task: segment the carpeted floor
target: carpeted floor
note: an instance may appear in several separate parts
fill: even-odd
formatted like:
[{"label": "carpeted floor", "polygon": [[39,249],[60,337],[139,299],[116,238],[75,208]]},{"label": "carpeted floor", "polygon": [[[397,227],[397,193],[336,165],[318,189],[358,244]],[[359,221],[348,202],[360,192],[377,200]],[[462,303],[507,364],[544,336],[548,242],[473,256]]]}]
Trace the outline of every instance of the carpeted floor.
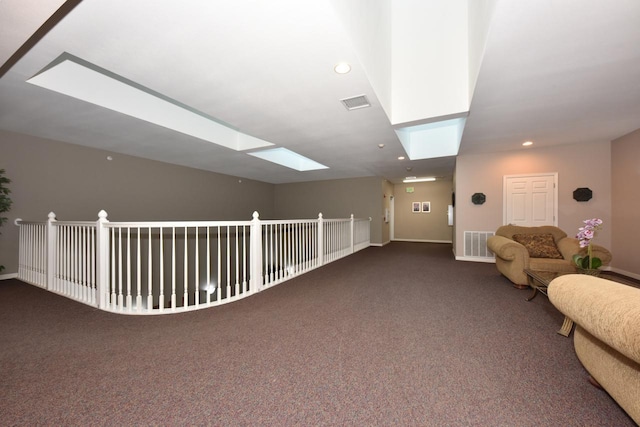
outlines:
[{"label": "carpeted floor", "polygon": [[572,340],[556,334],[564,318],[542,295],[527,303],[528,291],[517,290],[489,264],[454,261],[450,245],[394,242],[384,247],[371,247],[247,299],[221,307],[174,315],[138,317],[105,313],[12,279],[0,283],[0,424],[9,426],[70,425],[371,426],[626,426],[635,424],[606,393],[591,386],[573,350]]}]

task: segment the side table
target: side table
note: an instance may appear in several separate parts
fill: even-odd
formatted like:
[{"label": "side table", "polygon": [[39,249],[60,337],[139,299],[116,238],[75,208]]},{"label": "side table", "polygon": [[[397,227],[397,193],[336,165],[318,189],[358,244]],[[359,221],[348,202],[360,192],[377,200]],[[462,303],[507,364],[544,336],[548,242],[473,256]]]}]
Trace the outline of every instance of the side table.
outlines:
[{"label": "side table", "polygon": [[[552,280],[562,275],[572,273],[564,272],[554,272],[525,269],[524,271],[527,276],[529,285],[532,289],[532,294],[525,301],[530,301],[536,296],[538,292],[547,295],[547,289]],[[562,326],[557,332],[557,333],[566,337],[570,335],[574,323],[573,320],[565,316]]]}]

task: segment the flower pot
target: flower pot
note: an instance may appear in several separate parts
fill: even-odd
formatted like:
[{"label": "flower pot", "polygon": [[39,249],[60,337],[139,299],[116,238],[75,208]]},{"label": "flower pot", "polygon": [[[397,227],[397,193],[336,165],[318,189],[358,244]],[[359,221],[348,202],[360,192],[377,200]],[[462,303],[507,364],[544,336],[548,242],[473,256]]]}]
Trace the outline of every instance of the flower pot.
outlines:
[{"label": "flower pot", "polygon": [[601,269],[593,269],[576,267],[577,273],[582,274],[590,275],[592,276],[599,277],[601,273]]}]

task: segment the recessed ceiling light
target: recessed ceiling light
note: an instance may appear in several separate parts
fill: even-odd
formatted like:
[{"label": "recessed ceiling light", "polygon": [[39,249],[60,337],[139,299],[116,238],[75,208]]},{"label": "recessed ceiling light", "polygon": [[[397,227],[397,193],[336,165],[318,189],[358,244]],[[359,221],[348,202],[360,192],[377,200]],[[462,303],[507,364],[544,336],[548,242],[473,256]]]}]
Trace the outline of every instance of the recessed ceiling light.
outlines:
[{"label": "recessed ceiling light", "polygon": [[533,145],[533,142],[531,141],[525,141],[527,142],[523,142],[522,145],[525,146],[529,146]]},{"label": "recessed ceiling light", "polygon": [[434,181],[437,179],[434,177],[426,177],[422,178],[412,177],[405,177],[407,178],[403,180],[404,183],[421,182],[427,182]]},{"label": "recessed ceiling light", "polygon": [[342,62],[343,63],[339,63],[334,67],[334,71],[339,74],[345,74],[350,72],[351,68],[351,67],[348,63]]},{"label": "recessed ceiling light", "polygon": [[405,157],[404,156],[400,156],[399,155],[398,160],[405,160]]}]

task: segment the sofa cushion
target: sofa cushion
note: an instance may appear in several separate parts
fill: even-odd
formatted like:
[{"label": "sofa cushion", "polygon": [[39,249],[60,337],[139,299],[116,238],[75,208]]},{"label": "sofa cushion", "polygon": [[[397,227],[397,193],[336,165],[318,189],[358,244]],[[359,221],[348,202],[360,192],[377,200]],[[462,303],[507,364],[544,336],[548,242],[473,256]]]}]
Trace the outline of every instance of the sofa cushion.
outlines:
[{"label": "sofa cushion", "polygon": [[503,236],[513,240],[513,235],[518,234],[551,234],[553,237],[555,242],[557,243],[561,240],[567,237],[567,235],[564,231],[557,227],[548,225],[544,226],[532,226],[534,227],[511,225],[505,225],[498,228],[495,234]]},{"label": "sofa cushion", "polygon": [[545,234],[514,234],[512,239],[523,245],[527,250],[531,258],[540,258],[563,259],[562,255],[558,249],[551,234],[543,233]]}]

